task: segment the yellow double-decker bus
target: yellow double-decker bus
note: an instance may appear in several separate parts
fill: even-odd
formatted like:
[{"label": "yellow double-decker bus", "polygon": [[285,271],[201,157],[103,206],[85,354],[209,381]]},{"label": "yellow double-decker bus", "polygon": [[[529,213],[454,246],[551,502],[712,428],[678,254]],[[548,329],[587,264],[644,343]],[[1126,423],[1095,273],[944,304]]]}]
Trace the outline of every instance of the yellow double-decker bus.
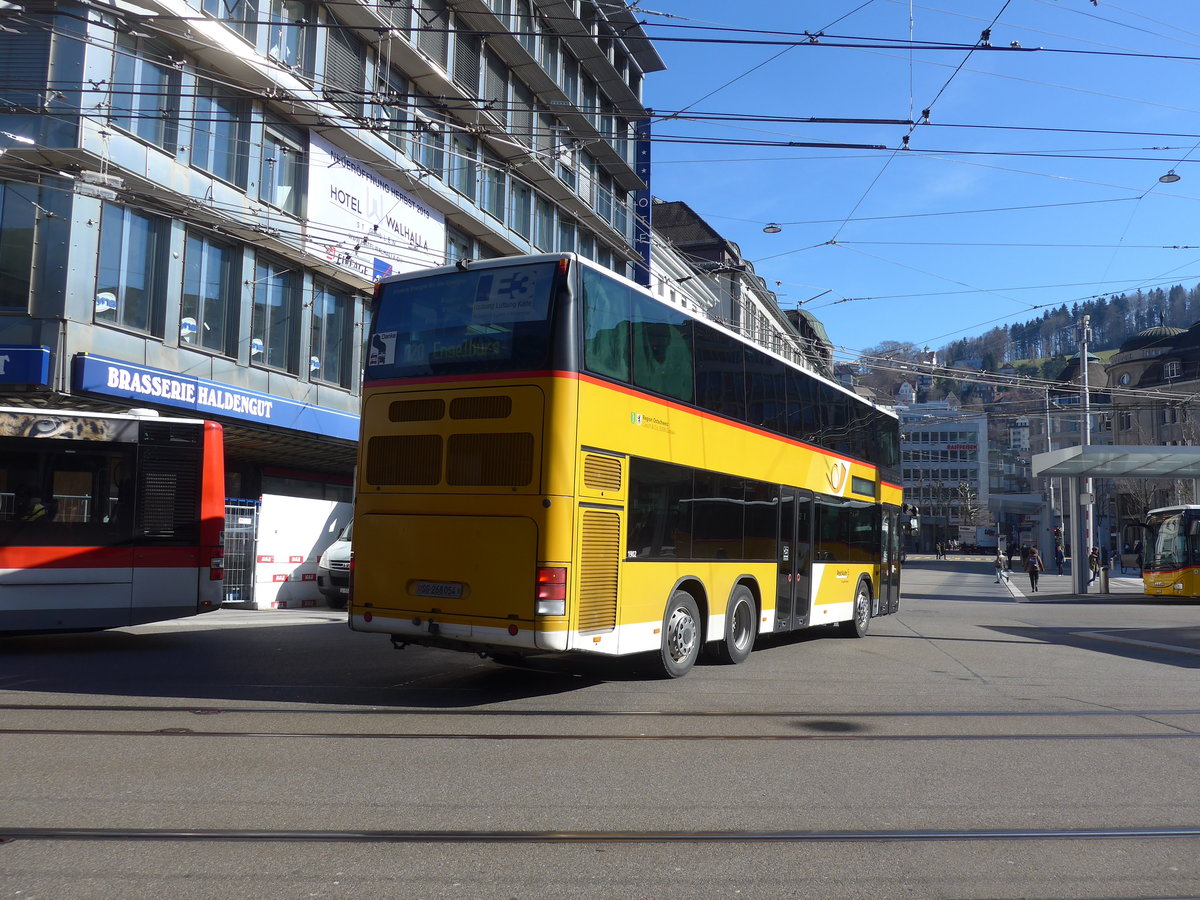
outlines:
[{"label": "yellow double-decker bus", "polygon": [[686,675],[703,649],[733,664],[745,661],[759,635],[836,623],[847,636],[865,636],[871,618],[898,610],[900,577],[898,431],[897,418],[836,385],[571,253],[475,261],[386,279],[377,289],[364,386],[356,493],[350,626],[357,631],[389,633],[395,645],[417,644],[473,651],[498,658],[572,651],[623,657],[641,653],[668,677]]}]

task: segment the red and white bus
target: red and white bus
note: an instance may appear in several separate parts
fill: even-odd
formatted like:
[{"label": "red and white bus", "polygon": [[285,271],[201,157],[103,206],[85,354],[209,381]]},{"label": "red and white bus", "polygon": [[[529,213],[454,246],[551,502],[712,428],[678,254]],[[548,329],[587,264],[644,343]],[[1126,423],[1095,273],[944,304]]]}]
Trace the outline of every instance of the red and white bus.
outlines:
[{"label": "red and white bus", "polygon": [[0,634],[99,630],[187,616],[220,608],[223,599],[224,463],[221,425],[211,421],[161,417],[149,410],[118,414],[0,407]]}]

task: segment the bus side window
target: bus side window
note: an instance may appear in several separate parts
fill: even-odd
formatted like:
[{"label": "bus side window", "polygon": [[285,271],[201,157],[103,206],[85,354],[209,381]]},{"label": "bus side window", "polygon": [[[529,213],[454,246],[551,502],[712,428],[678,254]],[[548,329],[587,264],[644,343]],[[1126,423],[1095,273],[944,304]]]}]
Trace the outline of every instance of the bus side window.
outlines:
[{"label": "bus side window", "polygon": [[628,290],[616,283],[600,277],[585,267],[583,273],[583,287],[585,318],[585,366],[589,371],[625,382],[630,381],[630,296]]}]

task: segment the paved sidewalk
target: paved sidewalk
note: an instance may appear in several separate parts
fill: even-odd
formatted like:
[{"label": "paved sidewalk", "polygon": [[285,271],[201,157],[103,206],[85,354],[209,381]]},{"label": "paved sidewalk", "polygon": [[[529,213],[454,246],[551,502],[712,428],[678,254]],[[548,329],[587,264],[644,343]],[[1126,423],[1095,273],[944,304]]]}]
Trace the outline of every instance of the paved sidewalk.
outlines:
[{"label": "paved sidewalk", "polygon": [[[1134,603],[1142,601],[1149,603],[1171,602],[1145,596],[1142,576],[1110,574],[1108,593],[1100,594],[1100,579],[1091,583],[1087,594],[1072,594],[1069,566],[1066,575],[1060,576],[1054,571],[1040,573],[1039,590],[1035,593],[1030,590],[1028,572],[1013,571],[1004,583],[1012,599],[1018,602],[1027,602]],[[1192,619],[1199,624],[1170,628],[1134,629],[1126,628],[1094,630],[1077,633],[1086,638],[1108,642],[1163,650],[1200,657],[1200,608],[1195,601],[1177,601],[1196,614]]]},{"label": "paved sidewalk", "polygon": [[[1046,601],[1072,599],[1102,601],[1124,599],[1120,595],[1145,596],[1142,575],[1109,573],[1108,592],[1104,594],[1100,593],[1101,580],[1097,579],[1087,586],[1087,594],[1072,593],[1070,568],[1068,564],[1063,576],[1058,575],[1054,567],[1042,572],[1039,577],[1039,589],[1035,594],[1031,589],[1028,573],[1018,568],[1012,570],[1006,584],[1011,595],[1018,601]],[[1014,566],[1019,566],[1019,561],[1014,558]]]}]

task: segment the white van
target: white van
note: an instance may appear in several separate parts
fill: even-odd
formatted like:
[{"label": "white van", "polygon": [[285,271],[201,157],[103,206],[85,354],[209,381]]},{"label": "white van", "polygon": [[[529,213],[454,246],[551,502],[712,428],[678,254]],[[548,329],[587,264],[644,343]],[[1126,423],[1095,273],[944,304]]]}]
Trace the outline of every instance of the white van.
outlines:
[{"label": "white van", "polygon": [[328,606],[334,609],[344,609],[347,605],[350,593],[350,564],[352,549],[352,530],[353,522],[351,521],[328,548],[320,556],[318,562],[317,585]]}]

